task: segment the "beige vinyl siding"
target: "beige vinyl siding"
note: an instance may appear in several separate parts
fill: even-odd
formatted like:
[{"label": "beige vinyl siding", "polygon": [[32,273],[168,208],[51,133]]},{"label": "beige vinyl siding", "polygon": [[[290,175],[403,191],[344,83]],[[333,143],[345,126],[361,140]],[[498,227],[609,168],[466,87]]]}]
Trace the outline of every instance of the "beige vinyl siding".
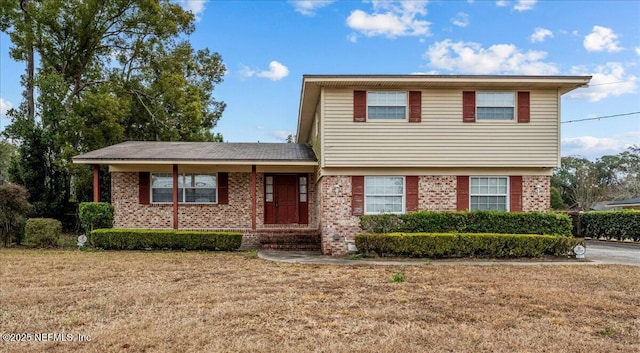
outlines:
[{"label": "beige vinyl siding", "polygon": [[315,112],[315,116],[311,126],[311,132],[309,136],[309,143],[312,147],[318,161],[321,161],[322,155],[322,148],[320,136],[320,114],[319,109]]},{"label": "beige vinyl siding", "polygon": [[[353,89],[324,89],[323,121],[324,135],[323,148],[325,167],[374,167],[395,166],[418,167],[555,167],[558,160],[558,94],[556,90],[530,90],[531,122],[526,124],[510,121],[506,122],[486,121],[471,123],[462,123],[462,89],[422,89],[422,123],[410,123],[403,121],[370,121],[358,123],[353,123]],[[474,87],[475,92],[482,90]]]}]

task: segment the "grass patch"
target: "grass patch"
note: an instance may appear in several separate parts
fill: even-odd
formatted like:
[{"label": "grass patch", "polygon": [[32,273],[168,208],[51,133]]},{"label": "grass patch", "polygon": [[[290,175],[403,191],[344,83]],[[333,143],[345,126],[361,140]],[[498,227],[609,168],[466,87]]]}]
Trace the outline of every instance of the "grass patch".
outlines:
[{"label": "grass patch", "polygon": [[[46,250],[0,249],[0,300],[2,304],[0,323],[3,332],[57,332],[90,335],[90,342],[0,342],[0,350],[15,352],[48,351],[122,352],[125,345],[132,352],[384,352],[636,352],[640,338],[639,306],[640,267],[614,266],[397,266],[390,272],[389,267],[366,265],[350,266],[306,265],[270,262],[247,255],[252,253],[109,251],[97,252]],[[389,280],[392,272],[402,272],[409,280],[399,286]]]},{"label": "grass patch", "polygon": [[394,283],[401,283],[405,282],[405,273],[401,271],[399,272],[394,272],[391,277],[391,282]]}]

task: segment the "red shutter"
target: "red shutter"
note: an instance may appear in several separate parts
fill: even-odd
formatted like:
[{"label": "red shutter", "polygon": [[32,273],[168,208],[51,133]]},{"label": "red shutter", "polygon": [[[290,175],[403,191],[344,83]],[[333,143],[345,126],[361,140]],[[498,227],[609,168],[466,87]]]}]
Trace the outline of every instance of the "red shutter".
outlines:
[{"label": "red shutter", "polygon": [[138,172],[139,180],[139,204],[150,204],[150,172]]},{"label": "red shutter", "polygon": [[469,210],[469,176],[457,176],[457,211],[465,211]]},{"label": "red shutter", "polygon": [[512,212],[522,212],[522,195],[523,191],[522,182],[522,176],[512,176],[509,178],[510,182],[510,206],[509,210]]},{"label": "red shutter", "polygon": [[419,176],[406,176],[406,212],[413,212],[418,210],[419,200],[418,194],[419,194]]},{"label": "red shutter", "polygon": [[364,214],[364,176],[352,176],[352,215],[358,216]]},{"label": "red shutter", "polygon": [[530,123],[530,92],[517,92],[517,119],[518,123]]},{"label": "red shutter", "polygon": [[228,192],[228,173],[224,172],[226,173],[218,173],[218,204],[221,204],[225,205],[229,203]]},{"label": "red shutter", "polygon": [[421,96],[422,91],[409,91],[409,122],[421,122],[421,111],[422,107]]},{"label": "red shutter", "polygon": [[366,100],[366,91],[354,91],[353,94],[354,99],[353,110],[353,122],[365,122],[366,120],[367,103]]},{"label": "red shutter", "polygon": [[476,120],[476,96],[475,91],[463,91],[463,123],[474,123]]}]

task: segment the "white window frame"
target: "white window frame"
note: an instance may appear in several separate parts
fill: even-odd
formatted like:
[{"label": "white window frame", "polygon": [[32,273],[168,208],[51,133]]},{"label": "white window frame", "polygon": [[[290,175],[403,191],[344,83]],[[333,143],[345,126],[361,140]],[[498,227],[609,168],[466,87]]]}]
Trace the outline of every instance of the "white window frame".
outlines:
[{"label": "white window frame", "polygon": [[[364,214],[402,214],[406,213],[406,177],[400,176],[386,175],[388,176],[365,176],[364,179]],[[367,191],[367,178],[402,178],[402,194],[369,194]],[[389,196],[396,197],[401,196],[401,203],[402,208],[401,212],[375,212],[367,210],[367,198],[372,197],[386,197]]]},{"label": "white window frame", "polygon": [[[219,181],[218,177],[218,173],[179,173],[178,176],[179,179],[178,184],[178,192],[183,194],[178,194],[178,204],[187,204],[191,205],[198,204],[218,204],[219,198],[219,194],[218,196],[219,189],[218,185]],[[198,202],[194,201],[192,202],[186,201],[186,189],[212,189],[208,187],[200,187],[196,186],[190,187],[186,187],[186,176],[192,176],[196,175],[204,175],[215,176],[216,185],[215,186],[215,202]],[[153,189],[171,189],[173,193],[173,173],[151,173],[150,178],[150,186],[149,190],[150,194],[150,200],[152,204],[172,204],[174,201],[166,202],[159,202],[153,200]],[[153,176],[155,175],[170,176],[172,181],[171,187],[166,188],[164,187],[153,187]]]},{"label": "white window frame", "polygon": [[[472,200],[471,202],[473,196],[481,196],[479,197],[486,196],[505,196],[505,212],[510,212],[510,177],[502,175],[503,176],[489,175],[479,175],[475,176],[469,176],[469,211],[492,211],[490,210],[473,210],[472,207]],[[472,178],[497,178],[506,179],[506,194],[472,194]]]},{"label": "white window frame", "polygon": [[[510,91],[480,91],[476,93],[476,122],[494,122],[509,123],[516,122],[517,112],[517,99],[516,92]],[[479,97],[484,94],[510,94],[513,98],[513,105],[480,105],[480,101]],[[513,114],[511,118],[512,119],[480,118],[479,112],[479,108],[513,108]]]},{"label": "white window frame", "polygon": [[[404,121],[408,120],[408,116],[409,106],[408,97],[409,95],[407,91],[387,91],[378,90],[374,91],[367,91],[366,104],[366,110],[367,120],[374,121]],[[369,110],[370,107],[404,107],[405,112],[404,117],[400,119],[390,118],[380,118],[370,117]],[[389,94],[391,93],[396,94],[401,93],[405,95],[404,105],[387,105],[371,104],[372,100],[369,95],[372,94]]]}]

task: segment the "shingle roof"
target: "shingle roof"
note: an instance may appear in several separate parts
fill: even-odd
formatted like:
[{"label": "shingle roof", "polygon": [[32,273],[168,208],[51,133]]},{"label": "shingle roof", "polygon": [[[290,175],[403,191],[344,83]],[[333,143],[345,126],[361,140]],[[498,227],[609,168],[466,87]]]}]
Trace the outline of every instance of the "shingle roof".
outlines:
[{"label": "shingle roof", "polygon": [[625,205],[640,204],[640,197],[636,198],[633,198],[625,200],[613,202],[608,205]]},{"label": "shingle roof", "polygon": [[74,162],[101,161],[191,161],[203,162],[246,161],[282,161],[309,162],[318,161],[310,145],[306,144],[286,143],[227,143],[205,142],[149,142],[131,141],[110,146],[73,157]]}]

